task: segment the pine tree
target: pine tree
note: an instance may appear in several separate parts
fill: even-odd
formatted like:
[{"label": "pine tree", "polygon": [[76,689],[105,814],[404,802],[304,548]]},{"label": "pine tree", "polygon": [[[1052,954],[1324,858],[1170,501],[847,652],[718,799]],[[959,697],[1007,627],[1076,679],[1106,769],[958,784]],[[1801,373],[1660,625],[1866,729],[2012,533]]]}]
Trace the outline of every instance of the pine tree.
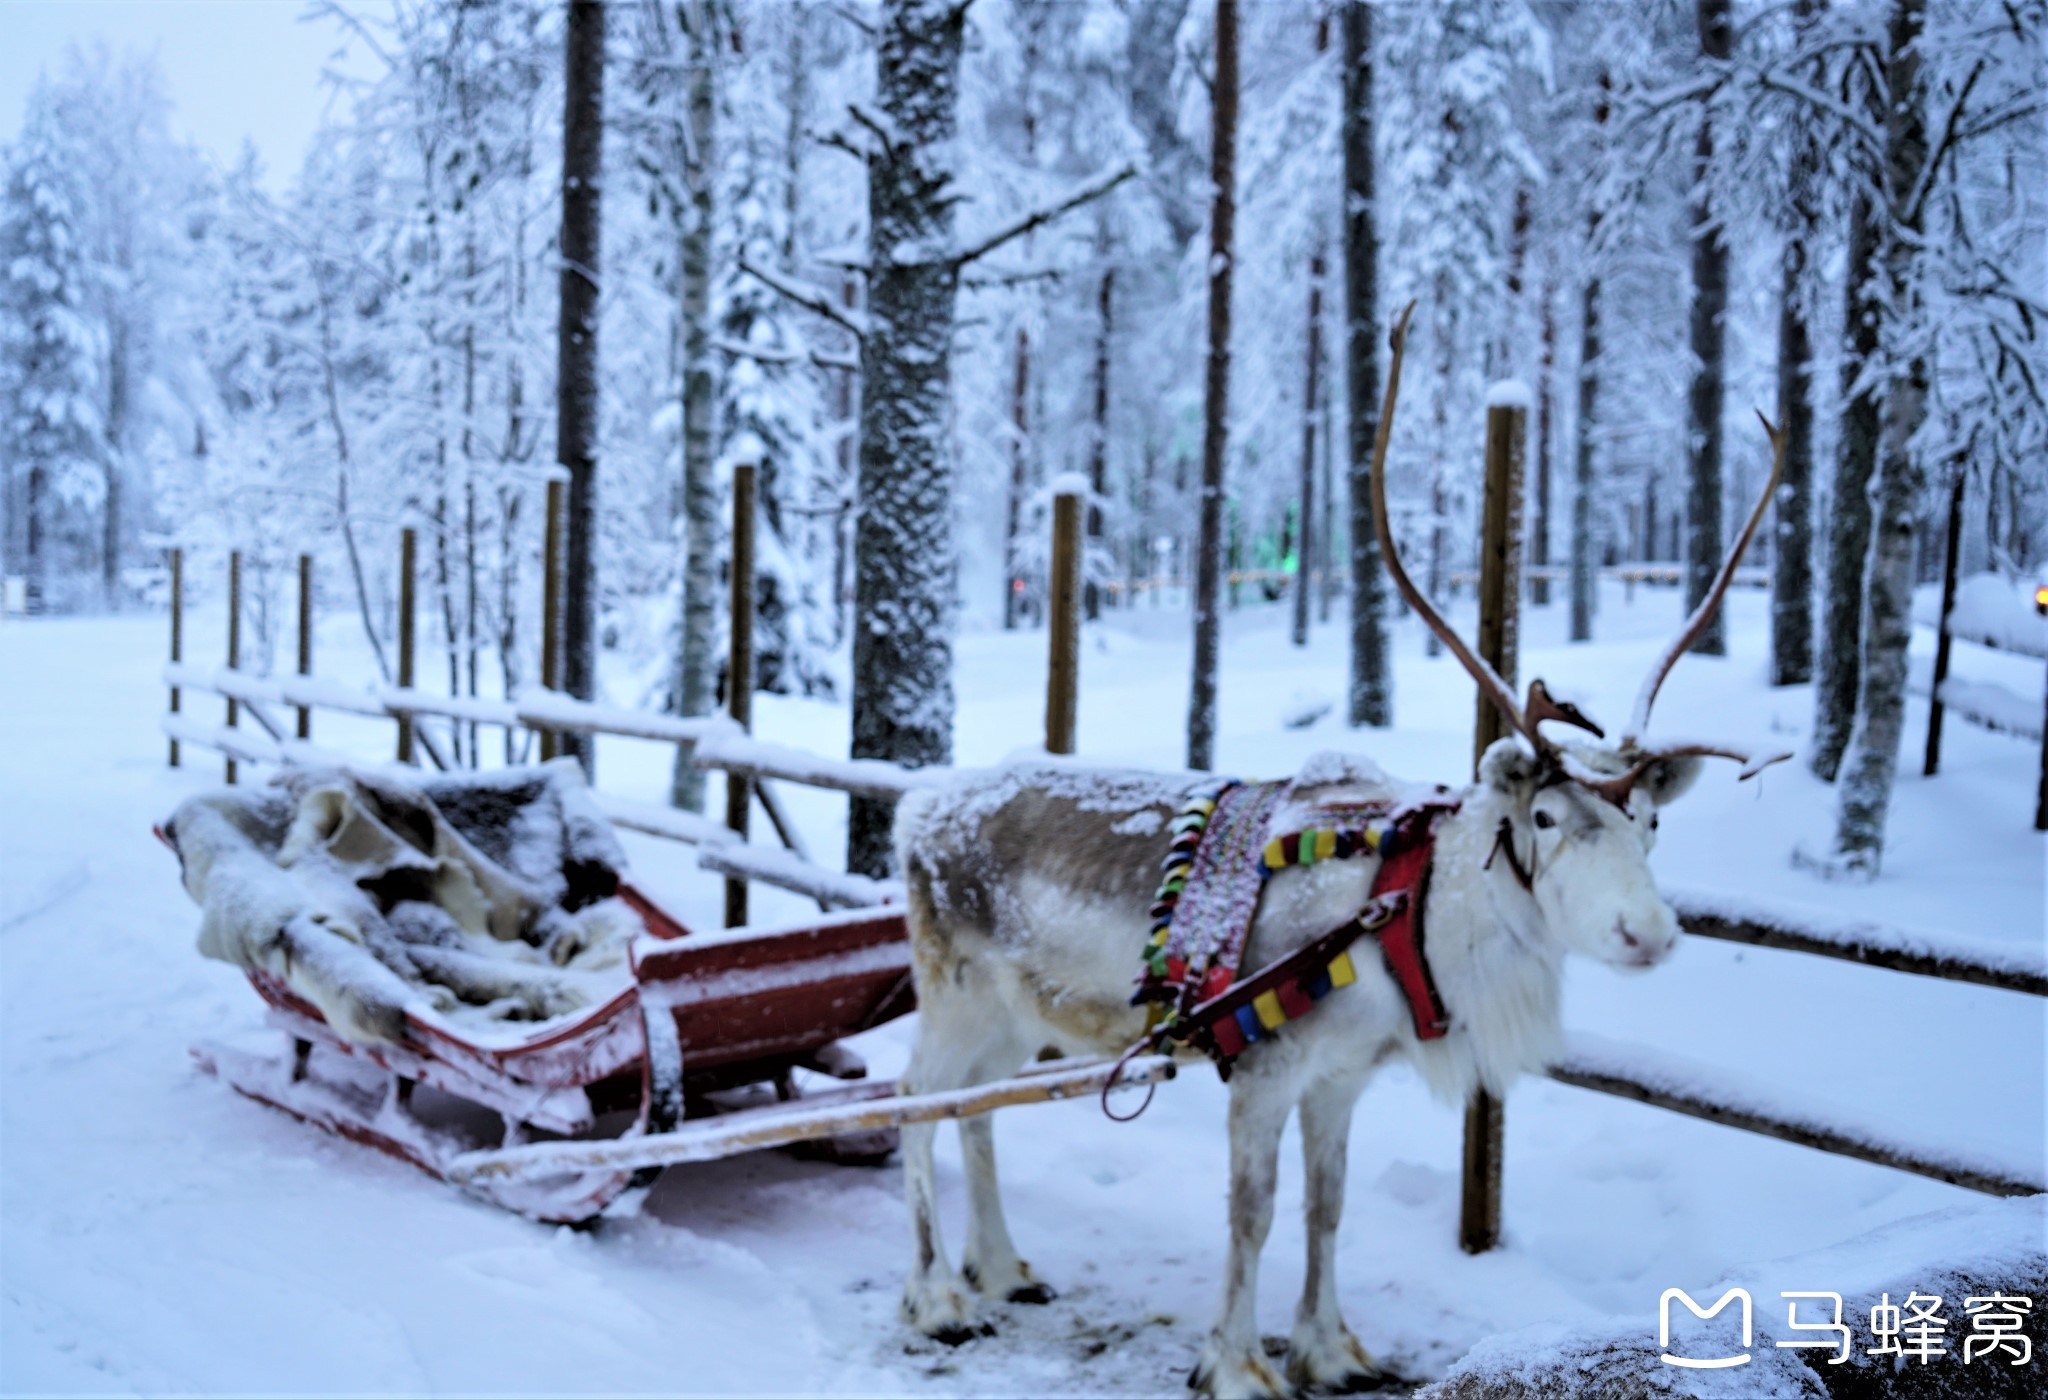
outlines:
[{"label": "pine tree", "polygon": [[1220,623],[1217,608],[1222,561],[1223,511],[1228,450],[1231,312],[1236,198],[1235,167],[1239,91],[1237,6],[1234,0],[1217,0],[1214,21],[1215,70],[1212,85],[1211,161],[1212,203],[1209,232],[1208,287],[1208,338],[1204,396],[1203,463],[1194,598],[1194,640],[1186,751],[1188,768],[1203,771],[1213,766],[1216,737]]},{"label": "pine tree", "polygon": [[1348,523],[1352,607],[1348,699],[1348,723],[1383,727],[1392,723],[1392,686],[1387,617],[1387,583],[1372,522],[1370,464],[1379,408],[1378,346],[1384,331],[1380,323],[1375,155],[1373,9],[1363,0],[1347,0],[1342,9],[1344,254],[1345,262],[1345,356],[1347,405]]},{"label": "pine tree", "polygon": [[[598,318],[602,161],[605,7],[599,0],[570,0],[564,58],[564,101],[558,371],[557,455],[569,478],[564,558],[563,684],[569,694],[589,700],[597,693],[597,647],[598,421],[599,395]],[[588,773],[594,765],[594,747],[585,736],[565,736],[564,750],[579,757]]]},{"label": "pine tree", "polygon": [[[1708,591],[1724,555],[1722,537],[1723,417],[1726,377],[1726,325],[1729,279],[1729,253],[1711,186],[1716,134],[1712,110],[1702,109],[1696,134],[1692,212],[1692,296],[1690,334],[1694,365],[1688,402],[1688,529],[1686,595],[1688,610],[1696,608]],[[1697,0],[1700,56],[1711,64],[1726,64],[1733,50],[1733,29],[1729,0]],[[1725,655],[1725,623],[1718,609],[1690,647],[1696,654]]]},{"label": "pine tree", "polygon": [[6,348],[14,367],[7,381],[9,399],[1,428],[9,461],[25,464],[25,566],[32,612],[52,603],[53,566],[59,566],[63,507],[98,505],[105,488],[103,427],[98,370],[104,334],[88,313],[88,276],[75,194],[65,179],[67,164],[59,133],[33,109],[30,123],[15,147],[0,225],[0,308],[4,308]]}]

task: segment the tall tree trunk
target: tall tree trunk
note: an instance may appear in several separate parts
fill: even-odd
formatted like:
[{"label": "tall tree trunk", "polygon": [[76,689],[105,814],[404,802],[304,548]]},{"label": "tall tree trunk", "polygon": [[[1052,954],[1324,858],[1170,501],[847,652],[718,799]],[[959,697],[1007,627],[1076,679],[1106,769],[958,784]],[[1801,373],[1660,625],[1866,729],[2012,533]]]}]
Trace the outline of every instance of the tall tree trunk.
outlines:
[{"label": "tall tree trunk", "polygon": [[1029,484],[1029,405],[1031,350],[1029,332],[1021,324],[1016,331],[1013,367],[1011,469],[1006,501],[1004,545],[1003,624],[1006,630],[1014,630],[1022,617],[1023,573],[1019,550],[1023,503]]},{"label": "tall tree trunk", "polygon": [[1309,640],[1310,598],[1318,555],[1316,544],[1316,447],[1322,354],[1321,337],[1321,305],[1325,258],[1320,242],[1310,257],[1309,282],[1300,475],[1298,545],[1291,640],[1296,647],[1306,647]]},{"label": "tall tree trunk", "polygon": [[[954,468],[950,430],[950,349],[960,270],[954,255],[953,143],[956,131],[965,6],[939,0],[889,0],[883,7],[878,45],[876,99],[891,132],[869,160],[870,270],[868,331],[861,343],[862,389],[853,639],[852,754],[918,767],[947,764],[952,756],[956,552],[952,523]],[[850,802],[847,864],[850,871],[880,876],[889,868],[891,803],[856,797]]]},{"label": "tall tree trunk", "polygon": [[[1113,311],[1114,267],[1104,265],[1098,286],[1098,335],[1095,349],[1094,392],[1089,449],[1089,473],[1091,496],[1086,516],[1087,550],[1092,553],[1100,549],[1103,540],[1104,518],[1101,502],[1106,496],[1106,476]],[[1099,618],[1101,606],[1100,587],[1091,579],[1084,587],[1084,615],[1091,621]],[[1098,239],[1098,250],[1106,262],[1109,253],[1106,236]]]},{"label": "tall tree trunk", "polygon": [[[1590,641],[1597,600],[1597,580],[1592,509],[1595,474],[1595,419],[1598,402],[1601,344],[1600,308],[1601,280],[1596,270],[1588,275],[1582,291],[1581,347],[1579,359],[1570,568],[1571,617],[1569,638],[1573,641]],[[1603,68],[1599,76],[1594,118],[1597,132],[1602,134],[1611,111],[1611,74]],[[1587,260],[1596,269],[1599,256],[1598,243],[1603,212],[1596,192],[1588,217]]]},{"label": "tall tree trunk", "polygon": [[1320,422],[1318,512],[1316,556],[1320,581],[1318,591],[1318,623],[1326,625],[1330,622],[1338,586],[1336,562],[1334,452],[1334,415],[1332,409],[1333,394],[1329,387],[1331,377],[1326,364],[1320,404]]},{"label": "tall tree trunk", "polygon": [[1235,159],[1239,94],[1237,0],[1216,0],[1211,163],[1212,204],[1208,269],[1208,343],[1205,382],[1203,468],[1200,502],[1200,535],[1195,584],[1193,665],[1187,733],[1187,766],[1197,771],[1213,767],[1216,736],[1220,621],[1217,610],[1227,449],[1231,310],[1230,303],[1234,269]]},{"label": "tall tree trunk", "polygon": [[[1924,472],[1913,440],[1924,415],[1929,366],[1918,356],[1893,366],[1884,402],[1881,453],[1873,500],[1872,540],[1864,587],[1863,668],[1857,716],[1840,784],[1835,853],[1844,873],[1867,879],[1878,872],[1903,731],[1916,515],[1924,485]],[[1920,67],[1925,0],[1895,0],[1891,8],[1886,103],[1886,191],[1890,210],[1883,250],[1889,343],[1914,343],[1923,310],[1912,264],[1922,231],[1916,195],[1929,155]]]},{"label": "tall tree trunk", "polygon": [[[720,500],[715,474],[713,423],[717,394],[712,339],[711,287],[717,162],[716,69],[719,56],[711,4],[693,3],[678,8],[686,29],[686,207],[680,210],[679,299],[683,345],[681,458],[686,558],[683,572],[676,698],[678,713],[689,717],[710,714],[715,706],[720,532]],[[688,748],[678,745],[672,768],[669,800],[676,807],[703,812],[705,779]]]},{"label": "tall tree trunk", "polygon": [[[1812,527],[1813,419],[1811,396],[1812,341],[1804,285],[1816,221],[1814,194],[1820,151],[1811,136],[1799,140],[1794,151],[1788,191],[1792,220],[1783,251],[1778,374],[1779,421],[1787,439],[1784,475],[1776,495],[1772,587],[1772,684],[1802,684],[1813,677]],[[1795,8],[1795,35],[1802,42],[1809,37],[1818,11],[1818,0],[1799,0]]]},{"label": "tall tree trunk", "polygon": [[130,411],[129,318],[118,313],[111,317],[108,366],[108,410],[104,426],[105,440],[103,459],[105,490],[103,505],[101,551],[103,602],[108,611],[117,610],[120,600],[119,582],[123,528],[123,469],[126,457],[127,421]]},{"label": "tall tree trunk", "polygon": [[1372,522],[1371,460],[1380,396],[1377,350],[1380,336],[1377,269],[1378,247],[1374,157],[1374,91],[1372,61],[1372,10],[1365,0],[1346,0],[1342,13],[1344,104],[1342,122],[1344,215],[1346,388],[1348,408],[1347,459],[1349,548],[1352,610],[1347,718],[1350,725],[1384,727],[1392,721],[1392,676],[1389,661],[1386,579]]},{"label": "tall tree trunk", "polygon": [[[570,0],[565,45],[560,297],[558,332],[558,460],[568,475],[563,633],[563,684],[570,695],[589,700],[596,694],[598,583],[596,575],[596,538],[598,526],[598,319],[605,11],[599,0]],[[587,774],[594,771],[594,748],[588,735],[564,734],[563,750],[579,759]]]},{"label": "tall tree trunk", "polygon": [[1553,373],[1556,347],[1555,286],[1551,274],[1546,270],[1541,292],[1540,329],[1541,344],[1537,392],[1537,468],[1532,530],[1530,601],[1536,606],[1549,606],[1551,599],[1550,577],[1544,572],[1551,563],[1550,539],[1551,531],[1553,408]]},{"label": "tall tree trunk", "polygon": [[1804,235],[1789,236],[1784,252],[1779,334],[1778,415],[1787,439],[1784,472],[1775,500],[1776,524],[1772,584],[1772,685],[1802,684],[1812,677],[1812,539],[1811,506],[1813,447],[1813,416],[1811,404],[1811,338],[1800,285],[1809,253]]},{"label": "tall tree trunk", "polygon": [[[1728,252],[1708,187],[1715,140],[1710,112],[1703,109],[1696,138],[1691,211],[1692,237],[1692,292],[1690,342],[1694,367],[1688,402],[1688,454],[1689,474],[1686,597],[1689,610],[1705,598],[1725,554],[1722,541],[1723,411],[1725,392],[1725,321],[1729,274]],[[1696,0],[1701,56],[1713,64],[1725,63],[1733,51],[1729,0]],[[1697,654],[1725,655],[1726,649],[1724,613],[1718,609],[1689,648]]]},{"label": "tall tree trunk", "polygon": [[1830,783],[1836,778],[1855,719],[1861,683],[1863,580],[1871,533],[1870,482],[1876,468],[1881,430],[1881,387],[1866,376],[1876,359],[1882,325],[1881,292],[1879,281],[1879,213],[1867,198],[1858,196],[1852,209],[1846,274],[1845,349],[1842,366],[1841,414],[1829,523],[1827,570],[1822,601],[1822,627],[1815,687],[1815,722],[1807,760],[1813,772]]}]

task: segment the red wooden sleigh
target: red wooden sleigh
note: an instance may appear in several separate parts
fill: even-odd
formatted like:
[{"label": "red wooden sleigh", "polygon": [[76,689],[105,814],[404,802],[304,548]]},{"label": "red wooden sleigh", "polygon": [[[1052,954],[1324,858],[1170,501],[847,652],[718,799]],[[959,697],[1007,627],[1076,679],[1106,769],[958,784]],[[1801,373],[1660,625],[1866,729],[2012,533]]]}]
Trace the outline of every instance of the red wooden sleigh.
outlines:
[{"label": "red wooden sleigh", "polygon": [[[408,1014],[402,1044],[350,1042],[273,975],[249,974],[283,1040],[267,1053],[210,1042],[193,1048],[198,1063],[243,1094],[326,1130],[391,1154],[495,1204],[546,1222],[588,1222],[670,1165],[778,1146],[800,1147],[836,1160],[879,1162],[892,1149],[899,1124],[1099,1092],[1113,1068],[1104,1061],[1046,1063],[1008,1080],[950,1093],[905,1095],[890,1081],[869,1080],[858,1056],[839,1042],[914,1009],[908,945],[900,910],[885,906],[820,916],[800,924],[695,935],[630,885],[620,888],[650,934],[633,945],[632,984],[570,1025],[552,1024],[515,1043],[479,1043],[432,1016]],[[1172,1076],[1171,1060],[1151,1056],[1125,1066],[1118,1083],[1140,1085]],[[797,1070],[815,1071],[847,1083],[823,1092],[799,1092]]]}]

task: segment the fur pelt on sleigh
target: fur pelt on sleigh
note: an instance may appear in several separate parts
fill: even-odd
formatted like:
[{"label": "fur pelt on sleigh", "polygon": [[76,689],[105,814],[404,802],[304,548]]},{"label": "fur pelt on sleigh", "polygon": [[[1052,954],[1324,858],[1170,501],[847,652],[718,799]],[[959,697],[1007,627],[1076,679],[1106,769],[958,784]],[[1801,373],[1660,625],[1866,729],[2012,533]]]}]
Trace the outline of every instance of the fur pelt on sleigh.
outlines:
[{"label": "fur pelt on sleigh", "polygon": [[643,925],[616,894],[625,857],[571,760],[538,766],[434,778],[337,768],[283,770],[264,787],[220,790],[184,801],[163,828],[182,860],[185,887],[202,910],[198,949],[207,956],[280,978],[344,1036],[363,1043],[399,1040],[407,1010],[441,1017],[471,1032],[519,1028],[598,1005],[630,981],[626,946]]}]

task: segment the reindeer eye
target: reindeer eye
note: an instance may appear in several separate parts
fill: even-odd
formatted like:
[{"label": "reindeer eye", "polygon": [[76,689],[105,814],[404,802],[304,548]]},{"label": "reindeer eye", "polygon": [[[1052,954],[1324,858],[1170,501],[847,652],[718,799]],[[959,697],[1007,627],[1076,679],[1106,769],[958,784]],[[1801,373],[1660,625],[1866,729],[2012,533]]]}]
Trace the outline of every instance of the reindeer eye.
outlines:
[{"label": "reindeer eye", "polygon": [[1546,811],[1540,810],[1534,813],[1534,825],[1540,829],[1549,829],[1556,825],[1554,818]]},{"label": "reindeer eye", "polygon": [[1653,812],[1649,822],[1649,827],[1653,832],[1658,828],[1659,822],[1659,818],[1657,814]]}]

